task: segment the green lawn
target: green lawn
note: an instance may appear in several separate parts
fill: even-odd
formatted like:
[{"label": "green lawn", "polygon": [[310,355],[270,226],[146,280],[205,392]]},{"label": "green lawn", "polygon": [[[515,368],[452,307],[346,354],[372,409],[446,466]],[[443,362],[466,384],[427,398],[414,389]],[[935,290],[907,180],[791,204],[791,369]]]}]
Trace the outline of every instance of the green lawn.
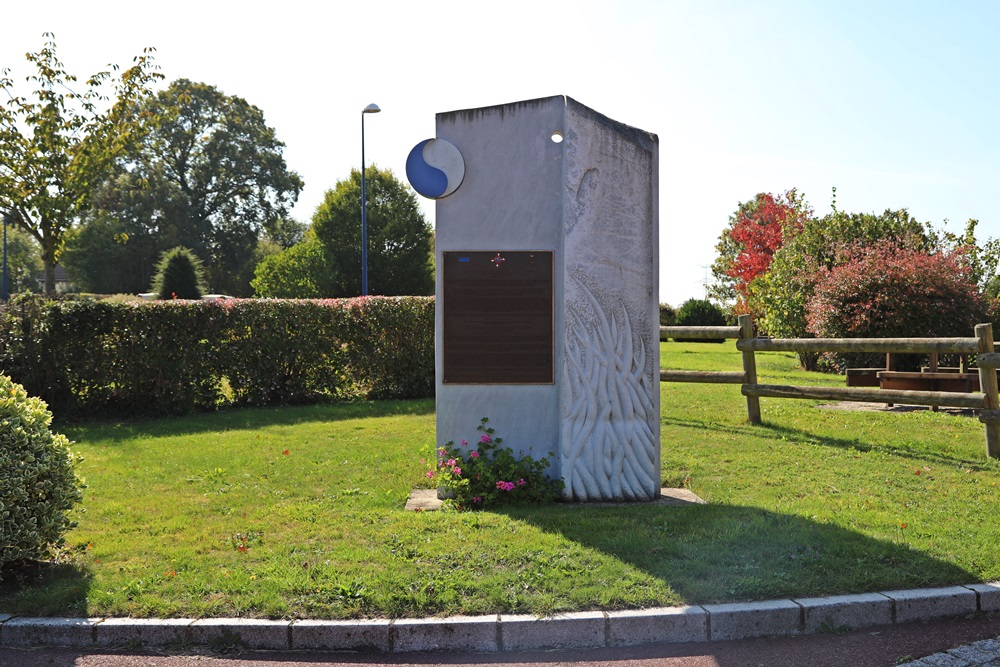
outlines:
[{"label": "green lawn", "polygon": [[[667,485],[686,485],[710,504],[682,508],[646,505],[599,507],[560,505],[489,513],[404,512],[403,505],[410,489],[424,481],[421,459],[433,456],[434,408],[431,400],[234,411],[153,422],[75,425],[63,428],[85,459],[80,471],[89,484],[79,522],[59,563],[7,576],[0,588],[0,612],[70,615],[309,617],[332,618],[502,612],[542,613],[848,593],[1000,579],[1000,462],[986,460],[983,427],[974,417],[928,412],[852,412],[819,408],[820,402],[761,399],[764,426],[746,425],[745,402],[736,385],[662,384],[662,478]],[[732,343],[662,344],[663,368],[739,370],[740,356]],[[799,372],[792,354],[757,354],[761,383],[843,384],[843,377]]]}]

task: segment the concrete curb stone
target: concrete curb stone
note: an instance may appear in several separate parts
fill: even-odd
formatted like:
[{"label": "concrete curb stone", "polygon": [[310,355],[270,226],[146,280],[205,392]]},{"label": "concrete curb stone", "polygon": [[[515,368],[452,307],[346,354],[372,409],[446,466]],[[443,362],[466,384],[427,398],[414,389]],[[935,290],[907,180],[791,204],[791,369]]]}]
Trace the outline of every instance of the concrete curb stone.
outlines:
[{"label": "concrete curb stone", "polygon": [[881,593],[893,600],[895,610],[894,622],[900,623],[904,622],[970,614],[977,612],[978,599],[975,591],[962,586],[889,591]]},{"label": "concrete curb stone", "polygon": [[693,642],[705,642],[708,638],[708,614],[702,607],[686,606],[680,607],[608,612],[609,638],[609,645],[614,647],[666,642],[672,643]]},{"label": "concrete curb stone", "polygon": [[142,645],[159,646],[174,644],[192,644],[189,631],[189,627],[196,619],[155,619],[109,618],[98,623],[95,628],[94,643],[99,646],[117,646],[138,644]]},{"label": "concrete curb stone", "polygon": [[803,608],[803,632],[809,634],[824,631],[832,631],[848,628],[858,628],[892,623],[893,601],[884,595],[876,593],[868,594],[805,598],[796,598],[792,600]]},{"label": "concrete curb stone", "polygon": [[786,636],[800,634],[802,607],[791,600],[774,600],[758,602],[703,605],[708,614],[709,641],[753,638],[767,636]]},{"label": "concrete curb stone", "polygon": [[102,619],[94,618],[24,618],[16,617],[2,623],[2,638],[4,646],[28,646],[45,645],[75,647],[93,646],[94,641],[95,627]]},{"label": "concrete curb stone", "polygon": [[1000,582],[991,582],[983,584],[972,584],[965,587],[976,592],[978,597],[978,607],[980,612],[993,612],[1000,611]]},{"label": "concrete curb stone", "polygon": [[606,615],[602,612],[574,612],[551,617],[541,618],[531,615],[500,615],[500,647],[502,651],[565,648],[593,648],[606,646]]},{"label": "concrete curb stone", "polygon": [[303,649],[340,651],[345,650],[373,650],[385,653],[393,652],[390,634],[392,621],[383,619],[370,620],[319,621],[315,620],[302,620],[291,622],[291,646],[293,650]]},{"label": "concrete curb stone", "polygon": [[393,653],[419,651],[464,651],[497,652],[499,648],[499,616],[458,616],[438,619],[407,619],[395,620],[392,625]]},{"label": "concrete curb stone", "polygon": [[[251,650],[373,650],[388,654],[421,651],[513,651],[710,641],[792,635],[966,615],[1000,610],[1000,582],[964,586],[890,591],[879,593],[607,612],[576,612],[541,619],[531,615],[494,615],[392,620],[386,619],[326,621],[275,621],[252,619],[29,618],[0,613],[0,646],[96,646],[236,643]],[[1000,639],[982,641],[937,659],[948,661],[965,660],[967,651],[1000,653]],[[913,664],[929,664],[926,658]]]},{"label": "concrete curb stone", "polygon": [[291,643],[290,630],[291,622],[256,619],[203,619],[193,622],[188,628],[191,643],[197,645],[212,644],[218,642],[224,644],[233,643],[249,649],[260,650],[289,650]]}]

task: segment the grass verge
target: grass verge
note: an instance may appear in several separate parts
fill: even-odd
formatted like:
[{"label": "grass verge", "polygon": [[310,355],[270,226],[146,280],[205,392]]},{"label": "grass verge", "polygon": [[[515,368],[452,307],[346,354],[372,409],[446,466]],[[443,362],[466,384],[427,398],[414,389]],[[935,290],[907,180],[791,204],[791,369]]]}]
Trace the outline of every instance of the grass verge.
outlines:
[{"label": "grass verge", "polygon": [[[86,459],[81,470],[89,485],[79,523],[57,563],[3,574],[0,611],[9,613],[100,616],[332,618],[510,612],[542,614],[572,610],[607,609],[849,593],[1000,579],[1000,463],[986,460],[982,426],[972,417],[930,412],[854,412],[825,409],[820,402],[762,399],[764,426],[747,426],[744,400],[735,386],[662,384],[662,478],[667,485],[690,487],[710,504],[683,508],[643,505],[603,507],[559,505],[491,513],[415,513],[402,510],[408,492],[423,481],[421,459],[432,456],[435,408],[430,400],[236,411],[151,422],[74,425],[63,429]],[[741,359],[732,344],[662,344],[663,368],[737,370]],[[843,378],[799,372],[792,355],[758,354],[758,371],[764,383],[842,384]]]}]

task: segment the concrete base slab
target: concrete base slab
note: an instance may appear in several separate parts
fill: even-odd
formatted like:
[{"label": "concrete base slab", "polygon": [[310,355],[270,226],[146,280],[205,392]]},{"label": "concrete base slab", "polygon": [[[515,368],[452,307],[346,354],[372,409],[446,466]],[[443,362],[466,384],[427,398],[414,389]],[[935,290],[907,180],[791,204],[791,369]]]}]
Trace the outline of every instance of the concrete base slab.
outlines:
[{"label": "concrete base slab", "polygon": [[592,648],[606,646],[606,618],[602,612],[578,612],[543,618],[527,615],[504,615],[500,616],[501,638],[501,649],[505,651],[514,650],[528,650],[562,648]]},{"label": "concrete base slab", "polygon": [[709,637],[710,641],[776,636],[798,635],[800,631],[801,607],[790,600],[774,600],[761,602],[705,605],[704,609],[709,613]]},{"label": "concrete base slab", "polygon": [[390,635],[391,620],[323,621],[302,620],[293,622],[291,626],[291,649],[327,650],[373,650],[386,653],[391,652],[392,646]]},{"label": "concrete base slab", "polygon": [[975,591],[960,586],[942,588],[889,591],[882,593],[894,601],[895,607],[895,623],[911,621],[970,614],[977,612],[977,596]]},{"label": "concrete base slab", "polygon": [[881,594],[852,595],[794,599],[803,609],[803,632],[810,633],[825,631],[837,631],[892,623],[892,600]]},{"label": "concrete base slab", "polygon": [[[660,497],[650,502],[657,505],[676,506],[686,506],[696,504],[706,504],[705,501],[688,489],[680,488],[665,488],[660,489]],[[437,497],[437,491],[433,489],[413,489],[405,505],[405,511],[432,511],[440,509],[443,501]],[[601,502],[597,503],[562,503],[566,506],[593,507],[598,506],[612,506],[622,504],[611,502]]]},{"label": "concrete base slab", "polygon": [[80,647],[94,645],[94,628],[103,619],[95,618],[13,618],[2,625],[2,640],[4,646],[38,646],[42,645]]},{"label": "concrete base slab", "polygon": [[403,619],[394,621],[392,628],[393,640],[393,652],[430,651],[466,651],[495,652],[499,650],[498,616],[482,616],[480,617],[453,617],[437,619]]},{"label": "concrete base slab", "polygon": [[95,643],[100,646],[163,646],[173,644],[185,644],[192,643],[188,628],[195,619],[151,619],[111,618],[99,623],[95,629]]},{"label": "concrete base slab", "polygon": [[609,640],[611,646],[633,646],[651,643],[705,642],[708,638],[708,615],[702,607],[686,607],[660,608],[641,610],[608,612]]},{"label": "concrete base slab", "polygon": [[224,646],[232,645],[255,650],[287,650],[290,646],[290,621],[274,621],[255,619],[204,619],[195,621],[188,628],[191,643],[198,645],[212,645],[216,644]]}]

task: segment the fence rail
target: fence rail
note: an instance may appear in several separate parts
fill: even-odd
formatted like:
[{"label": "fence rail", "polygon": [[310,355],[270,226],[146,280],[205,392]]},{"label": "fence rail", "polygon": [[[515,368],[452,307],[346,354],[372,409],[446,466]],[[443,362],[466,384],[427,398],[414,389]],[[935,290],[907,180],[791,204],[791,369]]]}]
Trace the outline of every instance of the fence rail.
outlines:
[{"label": "fence rail", "polygon": [[[985,427],[987,456],[1000,459],[1000,404],[996,369],[1000,367],[1000,353],[995,353],[991,324],[976,325],[974,337],[935,338],[835,339],[828,338],[806,339],[767,339],[753,337],[753,322],[749,315],[741,315],[738,327],[660,327],[661,338],[717,339],[722,338],[737,339],[736,347],[742,354],[744,372],[660,370],[660,382],[686,382],[740,384],[742,394],[747,400],[748,420],[755,425],[761,423],[760,398],[788,398],[909,404],[980,409],[979,418]],[[865,387],[830,387],[757,384],[755,353],[766,351],[789,352],[845,352],[943,354],[976,354],[981,393],[880,389]]]}]

